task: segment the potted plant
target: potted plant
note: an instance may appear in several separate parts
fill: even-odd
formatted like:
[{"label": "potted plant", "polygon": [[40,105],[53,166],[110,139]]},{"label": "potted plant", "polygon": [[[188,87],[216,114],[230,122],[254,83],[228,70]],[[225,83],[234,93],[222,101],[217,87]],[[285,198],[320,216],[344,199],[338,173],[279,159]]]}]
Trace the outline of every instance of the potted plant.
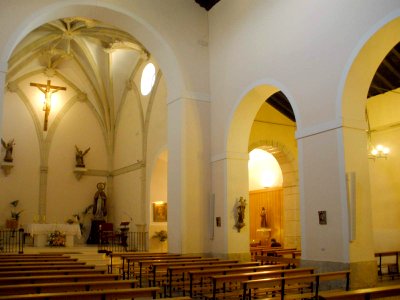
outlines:
[{"label": "potted plant", "polygon": [[155,232],[153,236],[152,237],[152,238],[157,239],[161,242],[162,242],[166,241],[168,236],[166,231],[164,230],[159,231]]},{"label": "potted plant", "polygon": [[19,210],[18,212],[17,208],[19,203],[19,200],[15,200],[11,202],[10,201],[11,209],[11,219],[6,220],[6,228],[15,229],[17,229],[20,215],[23,211],[24,210]]}]

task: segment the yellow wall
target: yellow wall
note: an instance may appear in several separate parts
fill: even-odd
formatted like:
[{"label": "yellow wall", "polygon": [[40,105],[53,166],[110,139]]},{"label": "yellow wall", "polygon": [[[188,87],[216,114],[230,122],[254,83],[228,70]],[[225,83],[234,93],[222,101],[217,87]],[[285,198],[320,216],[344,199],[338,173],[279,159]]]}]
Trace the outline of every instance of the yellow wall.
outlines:
[{"label": "yellow wall", "polygon": [[[282,242],[283,228],[283,217],[284,213],[282,209],[283,207],[283,188],[271,188],[262,190],[252,191],[249,193],[250,205],[250,241],[261,241],[261,244],[265,244],[270,245],[270,238],[275,238],[278,242]],[[261,218],[260,214],[263,206],[266,212],[267,222],[268,233],[261,232]]]},{"label": "yellow wall", "polygon": [[372,208],[372,212],[374,243],[374,251],[388,251],[400,248],[400,241],[398,238],[400,235],[400,207],[399,203],[400,195],[400,177],[398,174],[398,168],[400,164],[400,147],[398,142],[400,139],[400,123],[397,118],[400,114],[400,94],[391,92],[370,98],[367,103],[368,110],[372,132],[371,137],[372,144],[381,144],[389,147],[391,151],[387,160],[383,159],[371,160],[370,158],[368,164],[369,168]]},{"label": "yellow wall", "polygon": [[281,231],[277,238],[287,247],[292,247],[301,248],[300,200],[298,185],[297,144],[295,138],[295,123],[284,116],[269,105],[263,102],[255,118],[251,131],[249,142],[249,146],[250,150],[255,147],[270,146],[274,146],[281,151],[275,157],[278,161],[282,170],[283,179],[282,204],[282,222]]}]

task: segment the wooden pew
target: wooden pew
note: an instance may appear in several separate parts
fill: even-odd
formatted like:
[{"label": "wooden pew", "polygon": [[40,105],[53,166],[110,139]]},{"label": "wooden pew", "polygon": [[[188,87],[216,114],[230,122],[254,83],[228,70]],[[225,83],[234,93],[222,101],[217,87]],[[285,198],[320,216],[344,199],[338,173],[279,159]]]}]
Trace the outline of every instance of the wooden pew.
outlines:
[{"label": "wooden pew", "polygon": [[71,282],[90,281],[113,280],[119,280],[121,277],[117,274],[99,274],[95,273],[93,274],[71,274],[63,275],[65,274],[57,275],[46,275],[28,276],[6,277],[0,277],[0,286],[5,285],[28,284],[42,283],[61,282]]},{"label": "wooden pew", "polygon": [[113,268],[116,264],[115,259],[120,258],[122,262],[122,268],[124,271],[125,257],[130,257],[134,258],[135,257],[143,259],[148,258],[158,257],[160,258],[164,257],[177,256],[182,256],[179,254],[171,254],[164,252],[153,253],[151,252],[112,252],[108,253],[109,258],[110,256],[109,272],[112,272]]},{"label": "wooden pew", "polygon": [[168,266],[178,266],[197,265],[206,264],[218,261],[218,258],[195,258],[193,259],[166,260],[165,261],[157,262],[150,263],[149,261],[139,261],[139,274],[138,274],[140,285],[146,278],[149,286],[155,286],[158,279],[161,282],[166,279],[166,274]]},{"label": "wooden pew", "polygon": [[[125,255],[121,255],[117,256],[120,257],[122,261],[122,265],[121,269],[120,269],[123,276],[125,276],[125,273],[129,275],[129,270],[132,269],[131,273],[132,272],[134,272],[135,267],[135,263],[138,263],[139,261],[146,260],[161,260],[169,258],[175,258],[182,257],[182,255],[176,254],[168,254],[160,256],[144,255],[146,256],[137,255],[127,254]],[[111,259],[109,268],[109,272],[112,272],[113,267],[115,267],[115,261],[113,266],[112,257],[109,259]],[[132,266],[129,265],[132,263]]]},{"label": "wooden pew", "polygon": [[260,262],[263,264],[286,264],[287,266],[287,268],[295,268],[299,266],[301,261],[299,260],[301,259],[289,258],[285,257],[269,256],[256,256],[256,261]]},{"label": "wooden pew", "polygon": [[57,257],[64,256],[64,254],[63,253],[59,253],[56,252],[52,253],[34,253],[30,254],[24,253],[20,254],[6,253],[0,254],[0,259],[7,258],[12,258],[17,257],[21,258],[25,257]]},{"label": "wooden pew", "polygon": [[48,271],[57,270],[90,270],[95,269],[95,265],[87,265],[83,264],[71,265],[67,264],[59,265],[44,265],[38,264],[36,265],[30,265],[26,266],[22,265],[12,266],[4,266],[0,265],[0,276],[5,276],[2,274],[17,271],[33,271],[31,272],[38,271],[45,271],[50,270]]},{"label": "wooden pew", "polygon": [[[139,259],[130,257],[126,258],[127,264],[128,265],[127,274],[128,280],[131,272],[135,273],[135,263],[139,269],[138,273],[140,278],[145,267],[148,267],[155,263],[163,263],[171,261],[188,261],[199,260],[204,259],[200,256],[181,256],[173,257],[167,256],[169,257],[157,258],[151,258]],[[132,266],[130,265],[132,262]]]},{"label": "wooden pew", "polygon": [[[382,269],[385,265],[388,269],[388,275],[392,276],[394,279],[394,275],[398,275],[399,273],[399,259],[400,251],[386,251],[384,252],[378,252],[374,254],[378,259],[378,275],[382,277],[384,275]],[[382,260],[386,257],[394,257],[394,262],[384,264]]]},{"label": "wooden pew", "polygon": [[0,300],[16,300],[14,299],[23,300],[57,300],[64,299],[75,300],[73,299],[80,300],[88,299],[93,300],[115,299],[136,298],[150,298],[155,299],[157,294],[160,289],[156,287],[149,288],[141,288],[119,289],[109,289],[105,290],[85,291],[69,292],[53,293],[30,294],[22,295],[16,295],[0,296]]},{"label": "wooden pew", "polygon": [[184,295],[188,291],[190,297],[194,297],[196,291],[196,295],[199,292],[201,296],[203,292],[211,292],[212,287],[211,276],[218,275],[224,275],[241,273],[256,272],[278,270],[283,270],[286,265],[267,265],[259,266],[241,267],[239,263],[237,266],[232,266],[228,268],[217,268],[201,270],[192,270],[188,272],[189,276],[189,287],[184,289]]},{"label": "wooden pew", "polygon": [[329,291],[319,293],[320,297],[319,299],[342,300],[365,300],[382,298],[398,296],[400,295],[400,285],[389,285],[387,286],[359,289],[348,291],[337,291],[333,292]]},{"label": "wooden pew", "polygon": [[206,264],[192,264],[181,266],[171,265],[167,267],[166,278],[166,282],[160,282],[158,285],[154,280],[153,285],[156,286],[164,286],[164,297],[166,297],[168,289],[170,297],[172,297],[172,289],[174,285],[182,290],[184,297],[185,295],[185,288],[189,283],[189,275],[188,275],[190,271],[212,270],[224,268],[227,269],[236,268],[255,267],[260,265],[256,262],[245,262],[241,263],[237,261],[222,260]]},{"label": "wooden pew", "polygon": [[15,264],[19,263],[23,263],[36,262],[36,263],[41,262],[55,262],[53,263],[60,262],[74,262],[78,261],[78,258],[65,257],[61,256],[62,257],[39,257],[19,258],[6,258],[0,259],[0,263],[3,265],[5,263],[15,263]]},{"label": "wooden pew", "polygon": [[292,249],[287,249],[275,250],[273,253],[274,256],[283,257],[288,257],[295,258],[296,254],[300,251],[295,248]]},{"label": "wooden pew", "polygon": [[[182,259],[181,257],[177,258],[170,258],[159,260],[160,259],[154,260],[141,260],[137,262],[139,266],[139,283],[141,287],[142,285],[144,275],[146,275],[148,280],[148,274],[151,274],[156,273],[158,265],[164,265],[170,263],[174,263],[184,265],[188,263],[195,262],[215,261],[219,259],[215,258],[210,258],[208,259],[195,256],[191,257]],[[128,267],[128,280],[130,277],[130,271]],[[144,274],[144,270],[148,271]]]},{"label": "wooden pew", "polygon": [[111,280],[93,281],[70,282],[44,283],[9,285],[4,285],[0,286],[0,295],[13,295],[28,294],[64,292],[98,290],[111,289],[134,288],[137,280],[115,280],[114,281],[112,277]]},{"label": "wooden pew", "polygon": [[[328,272],[323,273],[292,276],[287,276],[279,278],[272,278],[256,280],[242,281],[243,299],[250,300],[254,296],[261,295],[265,297],[267,292],[272,293],[279,293],[282,300],[283,299],[300,299],[304,298],[319,299],[320,286],[321,282],[342,280],[340,281],[345,281],[344,290],[348,291],[350,287],[350,273],[349,269],[344,271]],[[301,293],[297,290],[301,289]],[[304,292],[304,290],[308,290],[308,292]]]},{"label": "wooden pew", "polygon": [[13,262],[9,262],[9,261],[5,262],[1,261],[3,262],[0,262],[0,270],[7,267],[20,267],[18,268],[27,267],[35,267],[40,266],[38,267],[57,266],[82,266],[86,265],[86,262],[72,261],[38,261],[30,262],[32,261],[24,262],[26,261]]},{"label": "wooden pew", "polygon": [[269,247],[271,248],[266,248],[261,250],[261,256],[266,256],[264,255],[271,256],[281,256],[284,254],[290,254],[294,252],[294,251],[298,251],[297,248],[291,248],[273,247]]},{"label": "wooden pew", "polygon": [[216,266],[225,264],[229,263],[234,264],[239,262],[236,260],[218,260],[216,257],[211,259],[204,259],[192,261],[173,261],[165,263],[157,263],[150,266],[150,272],[149,272],[152,277],[150,280],[151,286],[157,286],[156,281],[160,282],[160,285],[167,280],[168,270],[169,268],[178,267],[176,268],[183,267],[188,267],[207,266],[205,265],[212,266]]},{"label": "wooden pew", "polygon": [[107,270],[97,269],[62,269],[58,270],[32,270],[12,271],[8,271],[0,272],[0,278],[7,277],[28,276],[50,275],[64,275],[75,274],[73,275],[82,274],[105,274]]},{"label": "wooden pew", "polygon": [[[314,273],[314,268],[300,268],[296,269],[289,269],[270,271],[255,272],[223,275],[219,275],[211,276],[212,284],[212,293],[203,295],[207,299],[211,299],[215,300],[221,297],[229,297],[233,295],[238,296],[242,295],[242,291],[241,282],[247,280],[262,279],[278,277],[282,277],[300,275],[308,275]],[[227,287],[229,286],[229,292]]]}]

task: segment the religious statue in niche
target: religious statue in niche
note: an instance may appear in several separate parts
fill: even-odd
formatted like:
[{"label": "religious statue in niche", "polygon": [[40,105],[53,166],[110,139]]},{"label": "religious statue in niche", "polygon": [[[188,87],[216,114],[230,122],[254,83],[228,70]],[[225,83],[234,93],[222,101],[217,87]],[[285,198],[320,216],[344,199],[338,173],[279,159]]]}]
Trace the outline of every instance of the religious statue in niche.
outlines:
[{"label": "religious statue in niche", "polygon": [[107,183],[98,183],[97,186],[97,192],[96,192],[94,197],[93,214],[95,220],[104,220],[107,214],[106,203],[107,197],[104,191],[106,184]]},{"label": "religious statue in niche", "polygon": [[240,232],[240,229],[245,226],[244,220],[245,214],[246,200],[242,197],[240,197],[239,201],[238,199],[237,210],[237,221],[235,225],[236,229],[237,227],[238,232]]},{"label": "religious statue in niche", "polygon": [[15,145],[14,140],[15,139],[10,140],[7,144],[2,138],[1,140],[2,146],[4,147],[5,151],[6,151],[5,156],[3,160],[6,162],[12,162],[13,160],[12,154],[14,145]]},{"label": "religious statue in niche", "polygon": [[260,214],[261,220],[261,228],[267,228],[267,216],[266,211],[264,207],[263,206]]},{"label": "religious statue in niche", "polygon": [[76,167],[81,168],[85,168],[84,157],[89,151],[90,149],[90,147],[84,151],[80,150],[75,144],[76,152],[75,158],[76,160]]}]

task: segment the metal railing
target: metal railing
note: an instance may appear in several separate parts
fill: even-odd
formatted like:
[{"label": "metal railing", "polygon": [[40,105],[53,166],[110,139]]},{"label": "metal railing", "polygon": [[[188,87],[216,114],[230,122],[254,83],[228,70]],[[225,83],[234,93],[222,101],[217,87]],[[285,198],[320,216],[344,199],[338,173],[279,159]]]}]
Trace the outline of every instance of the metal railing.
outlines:
[{"label": "metal railing", "polygon": [[22,254],[24,251],[24,229],[20,228],[22,229],[4,229],[0,230],[0,253],[17,253]]},{"label": "metal railing", "polygon": [[116,232],[109,231],[105,232],[100,232],[100,240],[98,246],[98,252],[102,252],[106,253],[111,252],[124,252],[128,251],[130,252],[137,251],[144,252],[148,251],[148,232],[124,232],[118,231]]}]

